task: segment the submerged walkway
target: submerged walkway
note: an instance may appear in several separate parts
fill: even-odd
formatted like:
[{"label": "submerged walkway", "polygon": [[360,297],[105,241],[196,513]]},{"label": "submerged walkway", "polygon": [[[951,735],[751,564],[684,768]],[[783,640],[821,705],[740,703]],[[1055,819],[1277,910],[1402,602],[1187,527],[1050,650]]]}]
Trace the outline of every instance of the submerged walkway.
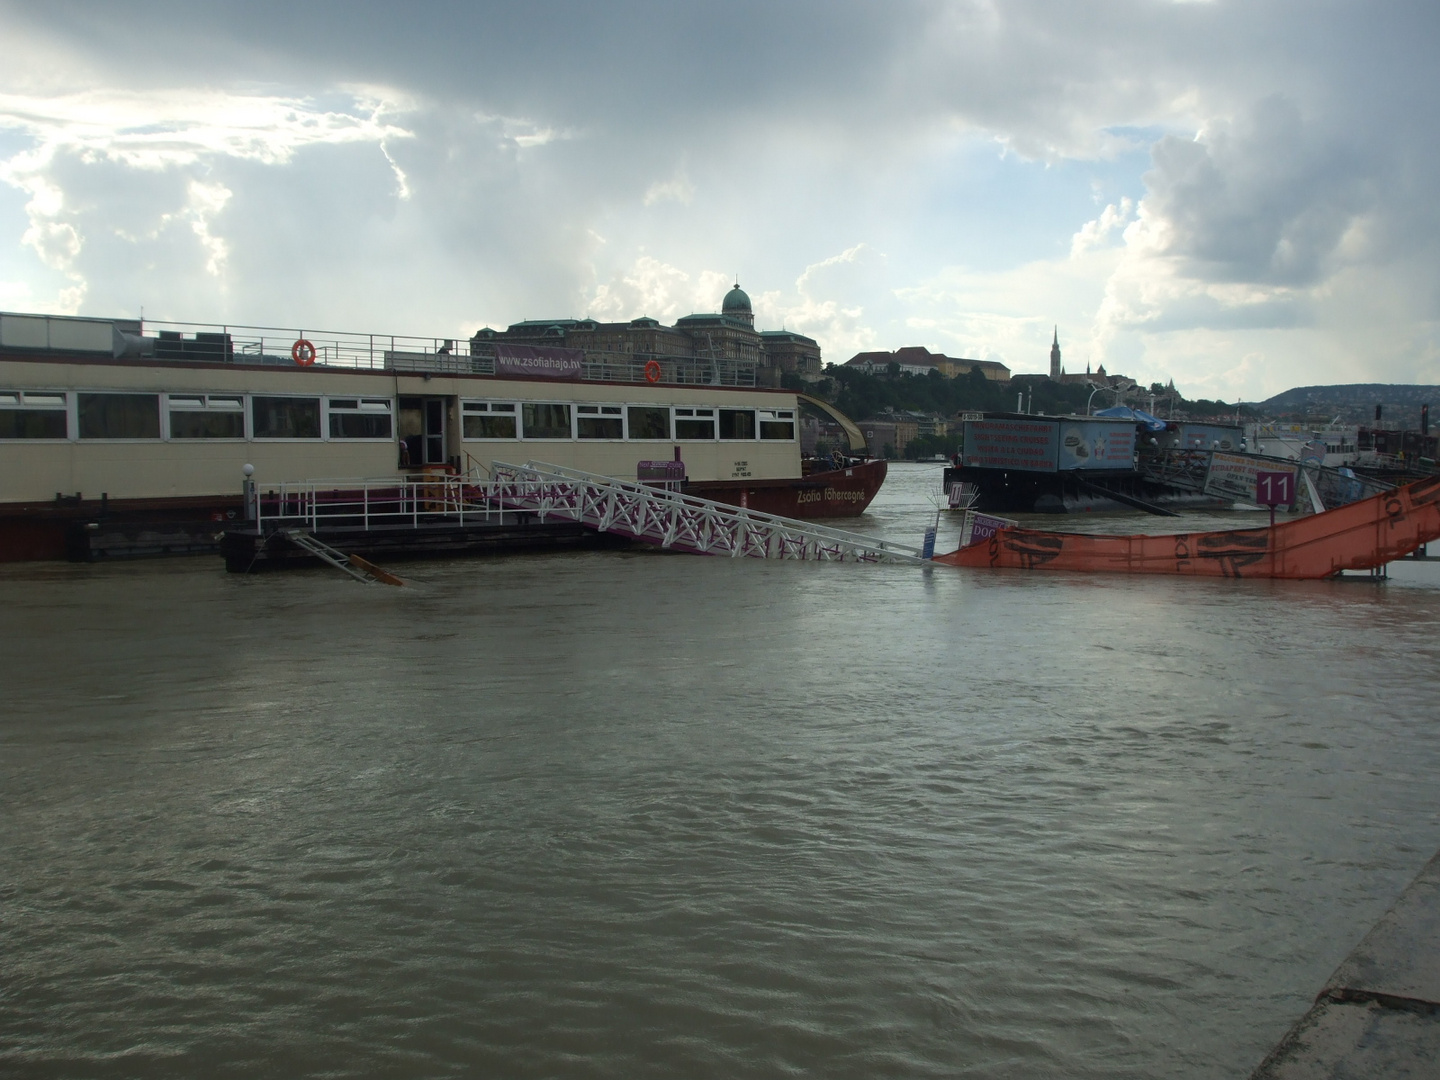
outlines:
[{"label": "submerged walkway", "polygon": [[1396,1077],[1440,1077],[1440,857],[1438,853],[1329,979],[1314,1005],[1254,1071],[1251,1080],[1321,1080],[1325,1078]]}]

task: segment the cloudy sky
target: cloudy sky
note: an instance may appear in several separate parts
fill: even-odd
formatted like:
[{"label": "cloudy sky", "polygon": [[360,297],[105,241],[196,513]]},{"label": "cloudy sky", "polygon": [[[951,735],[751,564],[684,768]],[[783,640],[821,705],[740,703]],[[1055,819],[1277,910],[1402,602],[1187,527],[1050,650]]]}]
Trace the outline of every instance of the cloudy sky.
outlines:
[{"label": "cloudy sky", "polygon": [[1357,381],[1440,382],[1440,72],[1440,3],[1379,0],[1039,0],[504,3],[452,2],[0,3],[0,309],[449,336],[538,317],[661,318],[714,310],[734,277],[754,298],[758,325],[814,335],[829,360],[908,345],[1008,363],[1017,373],[1046,371],[1052,326],[1058,323],[1068,371],[1099,364],[1148,382],[1172,379],[1188,396],[1258,399],[1295,385]]}]

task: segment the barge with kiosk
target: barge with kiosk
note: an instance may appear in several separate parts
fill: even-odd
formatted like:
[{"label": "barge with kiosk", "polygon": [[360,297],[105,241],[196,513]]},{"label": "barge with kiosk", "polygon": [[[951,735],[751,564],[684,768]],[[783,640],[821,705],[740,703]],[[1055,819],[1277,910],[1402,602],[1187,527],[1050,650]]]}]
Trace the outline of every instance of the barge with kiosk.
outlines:
[{"label": "barge with kiosk", "polygon": [[[853,455],[808,475],[801,461],[798,418],[802,394],[757,385],[754,363],[665,356],[592,358],[582,350],[472,341],[463,353],[448,339],[9,313],[0,313],[0,561],[217,549],[223,531],[242,516],[243,467],[250,465],[258,488],[289,481],[403,478],[435,474],[487,476],[494,461],[537,459],[622,479],[660,480],[694,495],[782,515],[809,519],[862,514],[884,480],[886,464],[864,459],[857,428]],[[521,514],[510,542],[518,546],[586,542],[582,530],[528,521]]]}]

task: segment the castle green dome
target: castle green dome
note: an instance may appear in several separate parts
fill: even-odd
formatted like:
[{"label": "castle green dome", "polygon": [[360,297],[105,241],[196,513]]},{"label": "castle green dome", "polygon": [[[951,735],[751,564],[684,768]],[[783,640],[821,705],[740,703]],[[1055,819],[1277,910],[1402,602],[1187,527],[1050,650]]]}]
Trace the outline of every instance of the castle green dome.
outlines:
[{"label": "castle green dome", "polygon": [[725,295],[722,305],[722,314],[753,314],[750,298],[737,284]]}]

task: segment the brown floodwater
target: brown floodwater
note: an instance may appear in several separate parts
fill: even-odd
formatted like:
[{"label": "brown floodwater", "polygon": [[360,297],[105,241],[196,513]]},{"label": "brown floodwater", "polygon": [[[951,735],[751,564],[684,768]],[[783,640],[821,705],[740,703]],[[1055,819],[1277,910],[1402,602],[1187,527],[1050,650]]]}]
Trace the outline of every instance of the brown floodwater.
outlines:
[{"label": "brown floodwater", "polygon": [[[1398,566],[1388,581],[1283,582],[1117,577],[761,562],[621,551],[408,564],[412,588],[363,587],[327,569],[240,578],[209,557],[113,565],[0,566],[0,1074],[18,1077],[489,1076],[640,1077],[1230,1077],[1246,1074],[1306,1007],[1324,979],[1440,844],[1440,563]],[[861,528],[920,543],[939,467],[899,466]],[[1129,517],[1094,519],[1098,528],[1158,527]],[[943,521],[940,550],[953,546],[955,521]]]}]

